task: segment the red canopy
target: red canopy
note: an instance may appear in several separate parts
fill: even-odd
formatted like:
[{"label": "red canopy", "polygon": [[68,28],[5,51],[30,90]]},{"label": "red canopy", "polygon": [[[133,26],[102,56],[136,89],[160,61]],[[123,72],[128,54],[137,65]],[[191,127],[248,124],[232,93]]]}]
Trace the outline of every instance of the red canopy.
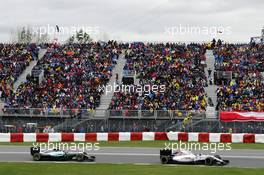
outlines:
[{"label": "red canopy", "polygon": [[264,112],[237,112],[234,111],[230,112],[220,112],[220,120],[226,122],[243,121],[264,121]]}]

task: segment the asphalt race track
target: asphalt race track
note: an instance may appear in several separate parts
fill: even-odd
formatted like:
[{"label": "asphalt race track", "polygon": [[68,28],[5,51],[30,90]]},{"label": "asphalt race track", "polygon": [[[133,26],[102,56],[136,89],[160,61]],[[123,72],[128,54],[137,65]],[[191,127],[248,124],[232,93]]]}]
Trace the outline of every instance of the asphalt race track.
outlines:
[{"label": "asphalt race track", "polygon": [[[96,155],[96,163],[114,163],[119,164],[123,163],[142,164],[159,164],[159,148],[132,148],[110,147],[104,147],[99,149],[101,150],[91,152],[91,155]],[[264,167],[264,150],[232,150],[230,151],[223,151],[215,153],[221,155],[222,158],[230,160],[230,164],[227,166],[238,167]],[[29,151],[29,147],[25,146],[0,146],[0,162],[32,162],[32,158]],[[213,153],[202,151],[193,151],[196,153],[212,154]]]}]

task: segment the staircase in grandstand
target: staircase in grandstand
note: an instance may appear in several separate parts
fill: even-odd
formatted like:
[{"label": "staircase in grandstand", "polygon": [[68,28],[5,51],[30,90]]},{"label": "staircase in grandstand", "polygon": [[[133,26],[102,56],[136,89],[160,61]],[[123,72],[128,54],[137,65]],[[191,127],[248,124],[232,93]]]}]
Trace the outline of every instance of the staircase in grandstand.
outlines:
[{"label": "staircase in grandstand", "polygon": [[[114,84],[116,84],[116,74],[118,74],[118,82],[120,83],[122,82],[123,74],[123,69],[125,65],[126,61],[123,54],[122,53],[119,57],[119,58],[116,65],[115,66],[112,73],[112,76],[108,84],[104,90],[104,92],[102,96],[101,95],[100,103],[99,107],[96,109],[95,114],[94,116],[97,117],[101,118],[106,116],[106,111],[109,107],[111,100],[114,94]],[[107,92],[106,94],[106,90],[108,90]]]},{"label": "staircase in grandstand", "polygon": [[[23,72],[19,77],[15,83],[14,84],[14,91],[16,91],[19,86],[20,85],[25,82],[26,82],[26,78],[28,74],[31,74],[31,72],[34,67],[35,65],[36,67],[37,61],[37,60],[34,60],[30,62],[30,64]],[[47,50],[45,49],[41,49],[39,52],[38,56],[38,60],[39,60],[44,56]]]},{"label": "staircase in grandstand", "polygon": [[[217,114],[215,108],[217,102],[217,98],[216,94],[217,86],[213,83],[211,86],[209,82],[209,77],[208,70],[211,69],[212,71],[211,75],[212,81],[213,82],[214,82],[214,78],[213,73],[215,72],[215,68],[214,63],[215,59],[212,50],[207,50],[205,54],[206,58],[206,65],[205,71],[207,78],[208,82],[208,86],[205,89],[208,99],[209,98],[211,98],[214,106],[210,106],[209,103],[206,109],[206,114],[207,118],[216,118],[217,116]],[[206,102],[208,103],[208,101]]]}]

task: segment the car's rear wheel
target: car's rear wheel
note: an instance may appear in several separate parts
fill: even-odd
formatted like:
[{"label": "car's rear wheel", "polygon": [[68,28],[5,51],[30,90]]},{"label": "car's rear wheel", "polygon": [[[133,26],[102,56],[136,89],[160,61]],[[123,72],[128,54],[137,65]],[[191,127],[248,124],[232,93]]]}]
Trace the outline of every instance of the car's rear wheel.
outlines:
[{"label": "car's rear wheel", "polygon": [[162,164],[167,164],[169,161],[169,156],[162,156],[161,155],[160,160]]},{"label": "car's rear wheel", "polygon": [[41,156],[40,153],[35,153],[33,156],[33,160],[36,161],[37,161],[41,160]]},{"label": "car's rear wheel", "polygon": [[83,154],[79,154],[76,156],[76,160],[79,161],[84,161],[85,157]]},{"label": "car's rear wheel", "polygon": [[212,166],[214,163],[214,159],[210,157],[211,158],[206,158],[205,161],[205,165]]}]

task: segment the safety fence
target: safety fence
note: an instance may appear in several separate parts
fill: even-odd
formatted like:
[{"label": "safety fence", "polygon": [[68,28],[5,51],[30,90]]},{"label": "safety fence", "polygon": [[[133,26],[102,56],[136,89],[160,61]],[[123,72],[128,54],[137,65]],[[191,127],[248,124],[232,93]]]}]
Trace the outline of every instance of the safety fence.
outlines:
[{"label": "safety fence", "polygon": [[11,133],[22,132],[26,133],[35,132],[42,132],[51,130],[53,132],[83,132],[81,133],[90,132],[141,132],[145,131],[162,132],[174,131],[189,132],[203,132],[224,133],[228,132],[233,133],[264,133],[264,122],[260,121],[254,121],[240,122],[236,121],[232,122],[223,122],[218,119],[193,119],[185,122],[185,117],[174,119],[160,119],[138,118],[121,118],[89,119],[84,119],[76,117],[70,118],[58,118],[18,117],[5,116],[5,117],[0,118],[0,132],[7,133]]},{"label": "safety fence", "polygon": [[121,118],[125,117],[142,118],[163,118],[167,119],[174,118],[181,118],[187,116],[185,115],[190,115],[195,118],[205,118],[206,114],[205,115],[205,111],[191,110],[102,110],[98,109],[94,110],[80,109],[69,109],[53,108],[47,109],[49,108],[4,108],[2,112],[0,114],[2,116],[11,116],[34,117],[58,117],[65,118],[77,116],[84,118],[98,118],[97,114],[104,114],[99,116],[100,117],[107,118]]}]

